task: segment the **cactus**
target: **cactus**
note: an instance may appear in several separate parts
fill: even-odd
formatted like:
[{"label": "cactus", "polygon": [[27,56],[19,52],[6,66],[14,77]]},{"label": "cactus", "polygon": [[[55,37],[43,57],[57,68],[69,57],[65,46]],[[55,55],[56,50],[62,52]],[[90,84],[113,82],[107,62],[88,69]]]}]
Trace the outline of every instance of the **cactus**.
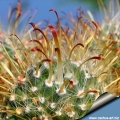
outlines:
[{"label": "cactus", "polygon": [[[119,53],[120,49],[119,44],[119,34],[117,34],[118,38],[117,40],[111,37],[111,33],[107,32],[107,34],[97,23],[80,11],[78,11],[81,16],[77,16],[77,21],[71,17],[69,20],[73,27],[73,31],[70,28],[66,29],[66,26],[62,27],[58,14],[54,9],[49,10],[56,14],[58,22],[56,28],[49,24],[44,30],[40,30],[37,25],[32,22],[30,22],[29,26],[32,25],[33,32],[28,29],[23,35],[18,37],[16,29],[17,29],[17,21],[21,13],[20,6],[20,2],[18,2],[17,15],[13,29],[12,33],[9,35],[3,32],[1,32],[2,37],[10,44],[6,45],[2,40],[1,42],[2,54],[5,57],[1,59],[0,64],[1,71],[0,76],[0,81],[3,83],[0,83],[0,94],[2,97],[0,107],[1,119],[6,120],[6,119],[13,120],[20,120],[18,119],[29,120],[73,120],[81,118],[86,114],[93,104],[98,97],[103,93],[107,91],[111,91],[111,86],[118,84],[120,78],[115,66],[118,62]],[[118,97],[118,92],[114,91],[114,92]],[[118,91],[118,86],[114,89]],[[26,46],[26,40],[29,40]],[[9,46],[9,51],[6,46]],[[8,31],[10,29],[8,26]],[[89,11],[89,15],[91,14]]]}]

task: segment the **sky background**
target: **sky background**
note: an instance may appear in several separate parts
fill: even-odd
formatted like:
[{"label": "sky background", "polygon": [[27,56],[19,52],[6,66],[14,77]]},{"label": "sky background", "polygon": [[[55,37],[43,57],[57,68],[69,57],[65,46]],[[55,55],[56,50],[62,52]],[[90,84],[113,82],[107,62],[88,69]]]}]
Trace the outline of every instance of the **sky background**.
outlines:
[{"label": "sky background", "polygon": [[[22,12],[21,19],[23,15],[29,10],[30,10],[29,14],[27,16],[24,20],[24,23],[28,20],[29,16],[33,15],[36,10],[37,10],[37,12],[33,20],[32,21],[32,22],[37,23],[40,21],[45,20],[49,20],[50,22],[50,24],[54,25],[57,20],[55,14],[53,12],[49,12],[50,9],[55,9],[57,11],[60,18],[64,16],[65,15],[61,12],[65,12],[69,17],[69,14],[71,11],[74,17],[76,16],[76,9],[81,7],[84,12],[85,12],[90,9],[97,20],[98,22],[100,18],[100,17],[98,13],[98,11],[96,11],[96,5],[90,5],[84,4],[80,2],[77,1],[79,0],[74,0],[77,2],[72,2],[68,0],[65,1],[67,2],[63,2],[63,0],[20,0],[22,8]],[[8,15],[8,11],[10,7],[15,8],[17,4],[17,0],[0,0],[0,22],[4,25],[6,25],[2,23],[7,23]],[[60,21],[63,23],[68,23],[67,20],[63,19],[65,20]]]},{"label": "sky background", "polygon": [[[76,9],[80,7],[82,7],[82,10],[87,11],[85,10],[90,9],[95,17],[97,21],[101,22],[100,21],[100,15],[97,9],[95,8],[98,6],[89,5],[77,2],[74,2],[74,3],[67,0],[66,0],[65,4],[63,1],[61,3],[60,0],[21,0],[21,2],[23,13],[21,16],[21,17],[28,11],[26,10],[31,10],[31,12],[27,15],[29,16],[33,15],[35,10],[37,10],[37,12],[32,22],[37,23],[42,20],[50,20],[50,22],[53,26],[57,20],[55,14],[51,12],[48,11],[51,9],[55,9],[60,17],[63,16],[62,10],[63,11],[64,11],[68,16],[70,12],[72,12],[74,17],[76,14]],[[90,115],[91,116],[95,117],[98,116],[102,117],[103,116],[109,116],[107,117],[114,116],[119,116],[120,119],[120,99],[117,99],[117,100],[104,107],[103,107],[95,112],[94,112],[91,114],[90,114],[81,120],[89,120]],[[2,22],[4,27],[6,27],[6,24],[3,24],[6,23],[7,23],[8,13],[9,7],[11,6],[12,8],[16,7],[17,3],[17,0],[0,0],[0,22],[1,24]],[[27,21],[28,17],[25,17],[27,18],[23,21]],[[64,23],[67,23],[67,21],[64,21]],[[41,26],[40,27],[41,29]]]}]

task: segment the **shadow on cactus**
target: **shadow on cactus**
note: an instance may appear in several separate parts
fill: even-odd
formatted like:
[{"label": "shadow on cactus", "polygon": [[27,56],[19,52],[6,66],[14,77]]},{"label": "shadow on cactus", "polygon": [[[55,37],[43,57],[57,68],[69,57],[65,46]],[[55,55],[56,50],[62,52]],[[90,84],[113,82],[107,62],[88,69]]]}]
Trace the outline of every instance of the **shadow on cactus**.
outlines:
[{"label": "shadow on cactus", "polygon": [[[9,17],[7,31],[5,34],[2,30],[0,33],[1,37],[0,60],[0,95],[1,99],[0,110],[0,115],[1,119],[6,120],[6,119],[13,120],[17,119],[30,120],[72,120],[82,118],[88,111],[91,107],[95,101],[101,94],[105,92],[109,92],[118,96],[120,95],[119,82],[120,79],[119,74],[119,58],[118,60],[120,50],[119,43],[119,32],[117,32],[119,28],[116,22],[117,16],[116,14],[111,16],[110,11],[107,11],[101,1],[99,1],[99,5],[104,11],[105,15],[108,12],[108,16],[103,19],[103,26],[96,23],[90,11],[87,10],[88,16],[79,10],[77,11],[79,15],[74,18],[65,16],[72,26],[72,29],[67,26],[62,26],[58,15],[56,11],[52,9],[50,11],[55,13],[57,20],[56,28],[51,25],[46,26],[42,31],[38,27],[40,23],[36,24],[30,21],[28,25],[22,30],[22,34],[18,34],[17,29],[19,25],[19,18],[22,13],[20,7],[20,2],[18,2],[17,8],[13,9]],[[12,27],[10,27],[10,21],[14,11],[16,11],[16,17],[14,23]],[[111,32],[113,28],[116,32]],[[119,11],[119,4],[117,8]],[[112,20],[108,19],[112,17]],[[29,29],[27,28],[32,27]]]}]

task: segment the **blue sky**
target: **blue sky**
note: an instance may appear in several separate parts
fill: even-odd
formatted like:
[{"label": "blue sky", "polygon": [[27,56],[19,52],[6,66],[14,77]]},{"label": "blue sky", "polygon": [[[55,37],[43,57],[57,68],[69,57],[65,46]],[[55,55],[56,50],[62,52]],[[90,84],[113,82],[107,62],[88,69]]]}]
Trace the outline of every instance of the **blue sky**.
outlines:
[{"label": "blue sky", "polygon": [[[59,0],[20,0],[21,2],[23,12],[21,16],[22,17],[27,10],[31,10],[31,12],[27,15],[30,16],[31,16],[37,8],[37,12],[33,20],[31,21],[35,23],[36,23],[42,20],[50,20],[50,24],[54,24],[57,20],[55,14],[51,12],[48,11],[51,9],[51,8],[56,10],[58,13],[59,17],[63,16],[62,10],[63,11],[68,15],[71,11],[75,17],[76,13],[76,9],[80,7],[81,6],[82,6],[82,10],[86,11],[86,10],[91,8],[89,6],[80,4],[72,3],[68,2],[70,3],[63,5],[60,4],[60,2],[56,2]],[[17,4],[17,0],[0,0],[0,19],[1,17],[0,21],[5,22],[5,21],[7,22],[9,6],[12,6],[10,7],[15,8]],[[29,17],[26,17],[26,22],[28,18]],[[66,23],[67,23],[67,21],[63,21]],[[25,23],[25,20],[24,21]]]}]

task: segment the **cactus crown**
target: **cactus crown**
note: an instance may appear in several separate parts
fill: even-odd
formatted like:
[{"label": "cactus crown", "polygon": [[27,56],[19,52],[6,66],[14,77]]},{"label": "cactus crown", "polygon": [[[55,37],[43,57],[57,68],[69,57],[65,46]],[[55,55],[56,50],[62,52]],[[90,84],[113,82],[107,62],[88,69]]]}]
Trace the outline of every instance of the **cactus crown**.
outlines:
[{"label": "cactus crown", "polygon": [[[101,27],[94,21],[86,16],[83,12],[79,11],[80,16],[77,16],[77,21],[72,18],[69,18],[70,22],[73,26],[73,30],[69,28],[63,27],[61,25],[59,17],[56,11],[52,9],[50,10],[56,14],[57,18],[57,24],[56,28],[49,24],[44,30],[40,30],[37,23],[36,25],[32,22],[29,24],[33,27],[27,30],[28,26],[22,31],[26,31],[20,37],[18,33],[17,35],[16,29],[18,25],[18,20],[21,14],[20,3],[18,1],[17,13],[14,24],[12,28],[12,34],[9,35],[6,33],[1,32],[2,39],[1,44],[1,53],[4,57],[0,60],[0,66],[1,70],[0,77],[1,82],[0,87],[1,88],[0,93],[3,99],[0,108],[1,118],[6,120],[7,119],[13,120],[18,119],[46,120],[50,119],[57,120],[77,119],[83,117],[91,107],[94,102],[98,97],[100,95],[108,90],[111,90],[110,86],[115,85],[119,80],[119,75],[116,69],[112,70],[118,62],[119,51],[120,49],[118,42],[119,42],[119,34],[117,33],[113,34],[109,31],[104,30],[106,26]],[[10,25],[10,19],[15,8],[11,12],[8,23],[8,34],[11,30]],[[88,12],[89,16],[92,13]],[[103,5],[100,1],[100,5]]]}]

